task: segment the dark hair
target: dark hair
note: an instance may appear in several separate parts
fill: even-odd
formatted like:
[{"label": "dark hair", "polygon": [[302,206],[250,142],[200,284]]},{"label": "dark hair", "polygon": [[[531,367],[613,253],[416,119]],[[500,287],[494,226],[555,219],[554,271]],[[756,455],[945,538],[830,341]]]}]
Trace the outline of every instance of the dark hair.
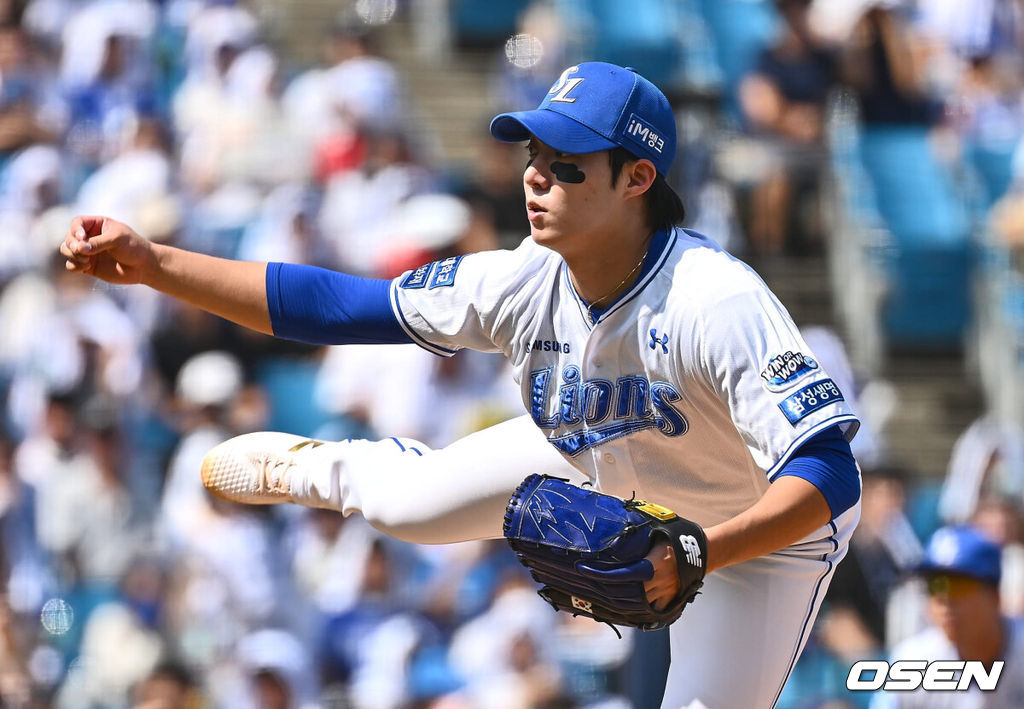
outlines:
[{"label": "dark hair", "polygon": [[[662,175],[658,174],[646,194],[646,214],[648,225],[653,230],[669,230],[683,221],[685,217],[685,210],[682,200]],[[623,147],[615,147],[609,151],[612,186],[616,184],[623,168],[627,162],[638,160],[639,158]]]}]

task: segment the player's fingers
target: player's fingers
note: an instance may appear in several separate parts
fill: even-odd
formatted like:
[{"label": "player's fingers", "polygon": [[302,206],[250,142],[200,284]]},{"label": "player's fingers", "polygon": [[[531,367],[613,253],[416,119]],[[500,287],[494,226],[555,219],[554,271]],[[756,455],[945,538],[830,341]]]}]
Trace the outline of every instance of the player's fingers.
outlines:
[{"label": "player's fingers", "polygon": [[648,601],[653,608],[659,611],[665,609],[675,598],[675,594],[667,589],[661,589],[653,592],[649,590],[646,593]]},{"label": "player's fingers", "polygon": [[72,236],[71,231],[65,236],[65,241],[61,244],[60,249],[61,254],[68,258],[81,259],[88,258],[87,241],[78,239]]},{"label": "player's fingers", "polygon": [[99,234],[102,230],[105,217],[96,215],[79,215],[72,218],[69,234],[78,239],[82,239]]},{"label": "player's fingers", "polygon": [[669,604],[675,597],[679,590],[679,581],[674,550],[670,545],[662,543],[655,546],[645,558],[654,568],[654,572],[651,578],[645,585],[645,591],[649,601],[655,609],[660,610]]},{"label": "player's fingers", "polygon": [[91,259],[81,260],[72,260],[70,259],[65,261],[65,269],[70,272],[85,274],[92,274],[95,266],[95,261]]},{"label": "player's fingers", "polygon": [[97,235],[89,237],[87,241],[81,242],[80,249],[80,253],[92,255],[111,249],[123,243],[128,238],[128,234],[122,229],[114,227],[102,232]]}]

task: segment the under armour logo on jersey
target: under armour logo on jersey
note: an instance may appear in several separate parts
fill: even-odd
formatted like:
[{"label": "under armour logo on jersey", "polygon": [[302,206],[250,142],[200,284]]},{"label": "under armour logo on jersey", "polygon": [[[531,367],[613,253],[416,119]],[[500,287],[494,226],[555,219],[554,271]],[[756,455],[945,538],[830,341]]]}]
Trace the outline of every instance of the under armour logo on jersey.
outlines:
[{"label": "under armour logo on jersey", "polygon": [[702,566],[701,557],[701,550],[698,542],[694,536],[690,535],[680,535],[679,540],[686,555],[686,559],[689,564],[696,567]]},{"label": "under armour logo on jersey", "polygon": [[574,78],[570,79],[569,75],[578,71],[579,66],[572,66],[565,70],[549,91],[550,102],[556,102],[575,103],[576,97],[569,98],[569,93],[585,80],[582,78]]},{"label": "under armour logo on jersey", "polygon": [[668,334],[664,334],[661,339],[658,339],[656,329],[652,328],[649,332],[651,340],[648,344],[649,348],[655,351],[656,346],[660,344],[663,352],[663,354],[668,354],[668,350],[667,345],[669,337]]}]

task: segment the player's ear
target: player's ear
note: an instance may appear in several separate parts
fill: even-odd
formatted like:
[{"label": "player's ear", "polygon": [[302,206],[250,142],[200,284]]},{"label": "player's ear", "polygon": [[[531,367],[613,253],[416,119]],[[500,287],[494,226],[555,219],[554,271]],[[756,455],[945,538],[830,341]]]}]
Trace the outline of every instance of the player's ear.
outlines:
[{"label": "player's ear", "polygon": [[626,177],[625,184],[626,195],[629,197],[639,196],[647,192],[653,184],[657,176],[657,172],[655,167],[651,161],[646,159],[639,159],[630,162],[625,165],[623,169]]}]

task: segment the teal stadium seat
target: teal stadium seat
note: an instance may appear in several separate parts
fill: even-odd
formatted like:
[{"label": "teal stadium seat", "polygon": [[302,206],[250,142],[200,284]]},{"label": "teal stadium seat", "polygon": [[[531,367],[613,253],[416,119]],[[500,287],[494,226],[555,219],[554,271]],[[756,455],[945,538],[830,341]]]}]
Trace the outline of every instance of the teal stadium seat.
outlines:
[{"label": "teal stadium seat", "polygon": [[595,31],[593,55],[601,60],[634,68],[646,78],[667,90],[681,78],[683,50],[682,39],[685,28],[681,26],[682,14],[678,3],[671,0],[635,0],[629,3],[618,0],[586,0],[583,9],[593,18]]},{"label": "teal stadium seat", "polygon": [[328,415],[315,405],[314,389],[319,363],[313,360],[293,358],[273,358],[261,362],[256,369],[256,380],[267,396],[270,410],[268,430],[279,431],[305,436],[312,436],[314,432],[329,420]]},{"label": "teal stadium seat", "polygon": [[726,108],[734,118],[740,118],[737,89],[742,79],[755,65],[761,50],[773,42],[778,33],[780,20],[772,2],[765,0],[699,0],[701,12],[710,31],[715,45],[718,62],[722,75],[726,100]]},{"label": "teal stadium seat", "polygon": [[965,145],[965,153],[970,165],[979,177],[983,194],[984,207],[990,207],[1007,191],[1013,179],[1013,160],[1017,144],[1013,141],[1007,141],[1002,143],[985,145],[977,143]]},{"label": "teal stadium seat", "polygon": [[914,126],[872,126],[864,129],[860,136],[860,157],[874,193],[878,213],[892,236],[892,245],[882,256],[888,288],[882,315],[884,332],[891,345],[913,349],[954,348],[959,346],[968,325],[970,313],[969,279],[973,256],[966,200],[957,192],[951,176],[934,157],[927,129]]},{"label": "teal stadium seat", "polygon": [[461,46],[480,47],[501,44],[516,31],[517,18],[530,4],[529,0],[455,0],[450,8],[454,35]]}]

